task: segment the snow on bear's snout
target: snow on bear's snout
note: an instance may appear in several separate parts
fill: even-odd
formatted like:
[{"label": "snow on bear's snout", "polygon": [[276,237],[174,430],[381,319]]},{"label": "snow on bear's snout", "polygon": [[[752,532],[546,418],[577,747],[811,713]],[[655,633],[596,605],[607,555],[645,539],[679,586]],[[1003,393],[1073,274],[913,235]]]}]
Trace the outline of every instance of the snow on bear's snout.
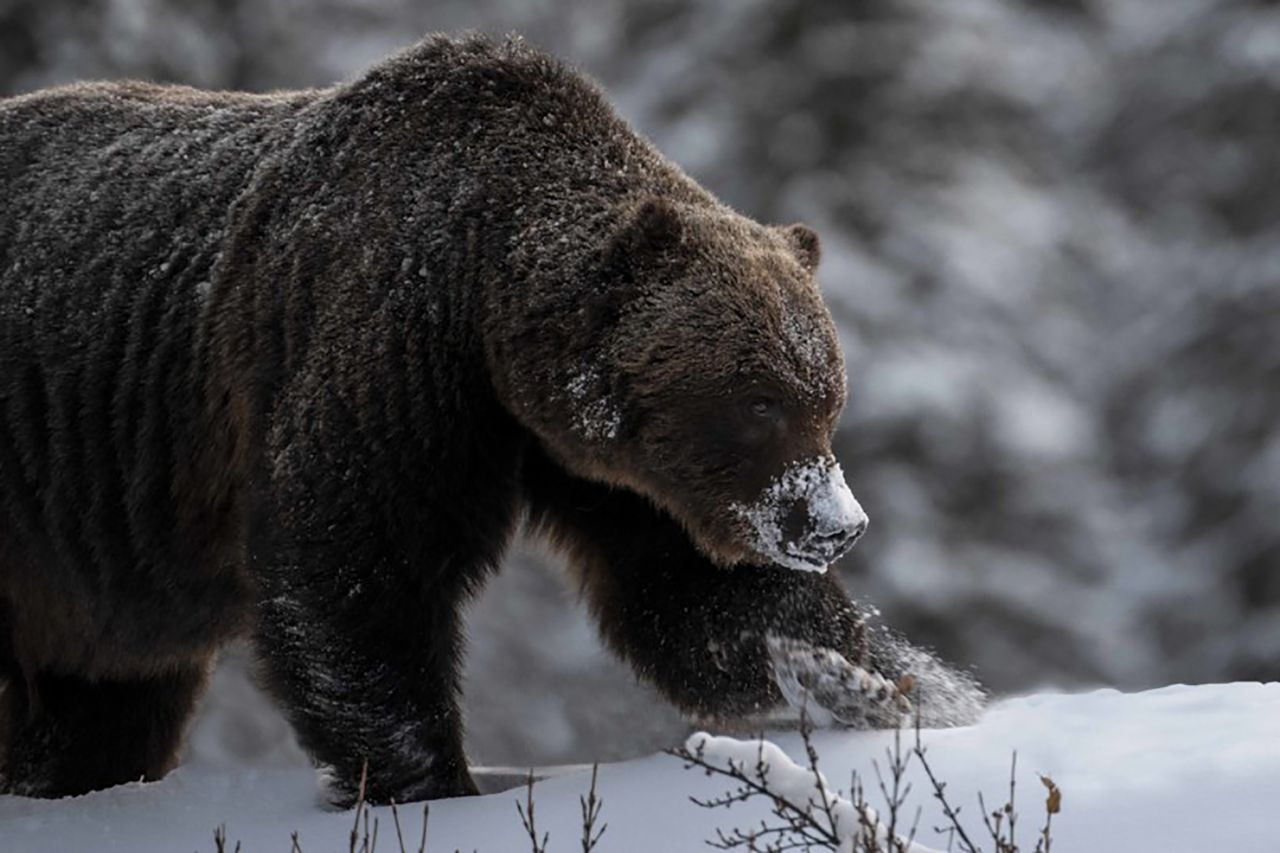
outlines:
[{"label": "snow on bear's snout", "polygon": [[753,503],[733,505],[733,510],[748,523],[752,546],[764,558],[792,569],[824,572],[829,564],[848,551],[865,530],[868,518],[846,483],[840,466],[831,455],[796,462],[769,484]]}]

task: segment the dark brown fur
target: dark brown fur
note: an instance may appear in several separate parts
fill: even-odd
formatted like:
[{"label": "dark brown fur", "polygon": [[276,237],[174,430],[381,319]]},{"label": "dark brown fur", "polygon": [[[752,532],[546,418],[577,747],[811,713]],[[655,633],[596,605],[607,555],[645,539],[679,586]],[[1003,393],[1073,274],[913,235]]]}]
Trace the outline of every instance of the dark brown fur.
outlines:
[{"label": "dark brown fur", "polygon": [[[723,207],[631,131],[584,78],[518,43],[432,38],[345,87],[258,97],[129,84],[73,86],[0,102],[0,423],[0,674],[6,677],[1,788],[39,795],[67,794],[166,772],[215,650],[230,637],[252,629],[271,686],[317,761],[332,769],[335,798],[348,800],[367,758],[371,800],[423,798],[469,792],[457,702],[460,607],[498,563],[523,511],[569,553],[609,643],[682,707],[705,714],[737,713],[778,703],[760,641],[770,629],[849,651],[861,617],[833,579],[755,565],[729,504],[749,498],[792,459],[825,451],[844,395],[843,359],[812,277],[818,250],[812,231],[761,227]],[[740,417],[740,403],[764,392],[785,407],[766,435]],[[881,668],[903,670],[885,641]]]}]

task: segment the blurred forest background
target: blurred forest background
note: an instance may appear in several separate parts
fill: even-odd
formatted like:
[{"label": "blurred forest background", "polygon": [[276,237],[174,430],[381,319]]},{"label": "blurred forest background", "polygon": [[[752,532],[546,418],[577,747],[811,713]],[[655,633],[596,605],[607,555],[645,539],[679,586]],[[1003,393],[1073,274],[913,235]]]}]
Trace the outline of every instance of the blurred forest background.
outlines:
[{"label": "blurred forest background", "polygon": [[[0,0],[0,95],[78,79],[132,77],[252,91],[341,81],[429,31],[519,32],[598,77],[622,112],[672,158],[731,205],[765,222],[807,221],[823,233],[822,281],[845,344],[851,392],[837,447],[852,486],[874,521],[868,536],[840,568],[851,591],[881,606],[887,621],[1004,691],[1105,684],[1131,689],[1168,683],[1280,678],[1280,6],[1271,0],[563,0]],[[685,724],[604,652],[553,559],[524,544],[472,611],[467,701],[472,759],[515,764],[615,758],[667,745]],[[242,649],[219,672],[191,746],[198,759],[277,763],[301,760],[282,723],[248,685]]]}]

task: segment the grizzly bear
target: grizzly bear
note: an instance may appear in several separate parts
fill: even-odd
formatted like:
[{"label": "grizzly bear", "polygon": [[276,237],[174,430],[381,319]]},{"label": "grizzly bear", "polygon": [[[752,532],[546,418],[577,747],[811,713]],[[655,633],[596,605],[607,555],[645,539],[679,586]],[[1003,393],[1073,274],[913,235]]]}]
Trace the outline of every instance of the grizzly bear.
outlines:
[{"label": "grizzly bear", "polygon": [[976,716],[982,695],[972,680],[876,627],[824,569],[850,547],[867,523],[831,453],[831,435],[846,397],[843,354],[815,281],[819,240],[806,226],[765,227],[725,207],[622,122],[590,80],[516,40],[432,37],[344,86],[255,96],[133,83],[72,85],[0,101],[0,553],[0,791],[58,797],[166,773],[219,646],[250,634],[270,688],[314,760],[329,773],[334,801],[351,802],[366,762],[371,802],[442,797],[474,792],[463,752],[458,695],[463,606],[494,570],[521,522],[564,552],[608,645],[682,710],[722,719],[807,702],[816,716],[853,725],[894,724],[907,705],[897,679],[910,674],[927,723],[962,723]]}]

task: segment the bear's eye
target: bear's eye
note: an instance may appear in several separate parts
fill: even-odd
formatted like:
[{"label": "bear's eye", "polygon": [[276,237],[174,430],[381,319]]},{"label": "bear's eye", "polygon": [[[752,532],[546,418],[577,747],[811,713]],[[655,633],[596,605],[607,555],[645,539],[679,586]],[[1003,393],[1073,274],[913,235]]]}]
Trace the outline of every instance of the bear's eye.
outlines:
[{"label": "bear's eye", "polygon": [[752,399],[748,403],[748,410],[754,416],[760,418],[776,418],[780,413],[781,407],[778,401],[774,399],[766,397],[757,397]]}]

